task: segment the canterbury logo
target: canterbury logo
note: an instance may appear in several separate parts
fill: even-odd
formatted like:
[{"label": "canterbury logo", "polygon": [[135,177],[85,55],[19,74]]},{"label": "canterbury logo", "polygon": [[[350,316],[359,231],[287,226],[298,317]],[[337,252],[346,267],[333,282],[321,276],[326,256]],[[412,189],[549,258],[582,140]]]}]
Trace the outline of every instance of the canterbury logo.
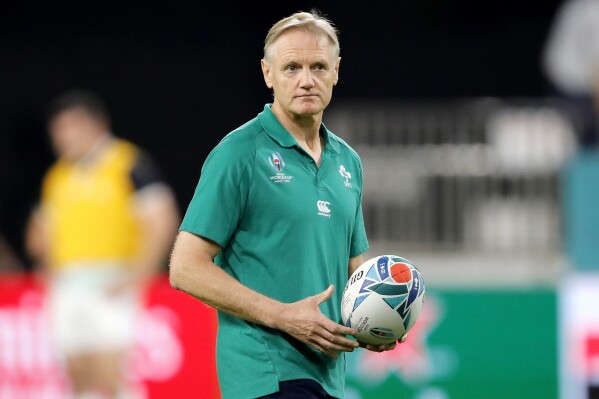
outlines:
[{"label": "canterbury logo", "polygon": [[330,217],[330,213],[331,211],[328,207],[329,204],[330,206],[330,202],[321,200],[317,201],[318,214],[322,216]]}]

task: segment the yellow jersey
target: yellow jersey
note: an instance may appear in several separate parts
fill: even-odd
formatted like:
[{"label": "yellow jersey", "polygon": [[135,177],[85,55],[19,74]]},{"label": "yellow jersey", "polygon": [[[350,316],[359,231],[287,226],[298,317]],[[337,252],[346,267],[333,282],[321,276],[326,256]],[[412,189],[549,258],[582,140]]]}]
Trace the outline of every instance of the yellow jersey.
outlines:
[{"label": "yellow jersey", "polygon": [[133,197],[136,189],[131,173],[136,163],[139,152],[138,148],[129,142],[119,139],[110,139],[88,163],[75,163],[59,160],[50,168],[43,182],[41,205],[48,222],[50,267],[56,270],[67,268],[71,265],[84,263],[99,264],[106,262],[130,263],[138,248],[140,237],[140,229],[134,212]]}]

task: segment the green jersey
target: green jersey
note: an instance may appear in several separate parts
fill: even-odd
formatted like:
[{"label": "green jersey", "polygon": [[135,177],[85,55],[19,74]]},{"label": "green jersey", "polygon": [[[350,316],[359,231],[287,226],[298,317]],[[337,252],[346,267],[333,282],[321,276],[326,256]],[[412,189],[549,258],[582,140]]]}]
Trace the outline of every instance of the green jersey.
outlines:
[{"label": "green jersey", "polygon": [[[320,133],[325,142],[320,168],[280,123],[267,104],[263,111],[255,118],[226,136],[206,159],[196,191],[184,218],[181,229],[212,240],[223,248],[214,262],[244,285],[260,293],[285,303],[291,303],[322,292],[332,283],[336,289],[332,298],[320,306],[321,311],[333,321],[342,324],[340,310],[342,292],[348,278],[348,258],[364,253],[368,248],[361,207],[362,169],[359,157],[346,143],[321,125]],[[217,367],[223,398],[254,398],[278,391],[278,381],[308,378],[319,382],[331,396],[344,397],[345,358],[332,359],[281,331],[250,323],[219,311],[219,325],[217,347]]]}]

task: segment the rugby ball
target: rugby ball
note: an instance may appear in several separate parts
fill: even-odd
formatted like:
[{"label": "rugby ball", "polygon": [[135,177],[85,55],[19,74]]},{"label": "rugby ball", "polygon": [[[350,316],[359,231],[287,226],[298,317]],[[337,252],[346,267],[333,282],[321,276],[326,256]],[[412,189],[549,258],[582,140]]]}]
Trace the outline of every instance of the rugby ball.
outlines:
[{"label": "rugby ball", "polygon": [[345,325],[357,330],[356,338],[361,342],[374,345],[387,344],[399,339],[413,327],[421,311],[425,296],[425,288],[422,276],[418,269],[407,259],[394,255],[383,255],[369,259],[357,268],[348,280],[343,294],[341,309],[342,319]]}]

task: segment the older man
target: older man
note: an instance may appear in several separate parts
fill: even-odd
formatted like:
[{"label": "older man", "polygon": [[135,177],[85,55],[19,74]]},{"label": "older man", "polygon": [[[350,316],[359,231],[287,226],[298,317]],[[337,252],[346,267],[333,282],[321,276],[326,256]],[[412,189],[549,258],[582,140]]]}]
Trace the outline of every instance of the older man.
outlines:
[{"label": "older man", "polygon": [[[225,137],[206,159],[196,192],[187,211],[171,259],[171,282],[174,287],[183,290],[219,310],[219,329],[217,353],[218,372],[223,397],[237,399],[263,397],[292,398],[316,398],[343,397],[345,364],[343,353],[352,351],[360,344],[346,336],[356,332],[340,324],[340,296],[349,274],[362,263],[362,255],[368,248],[361,209],[362,169],[359,157],[346,143],[322,125],[323,110],[328,106],[339,77],[339,44],[336,31],[329,21],[315,13],[299,12],[279,21],[270,30],[266,38],[261,66],[266,86],[274,91],[274,99],[258,116]],[[368,346],[378,352],[395,346]]]}]

